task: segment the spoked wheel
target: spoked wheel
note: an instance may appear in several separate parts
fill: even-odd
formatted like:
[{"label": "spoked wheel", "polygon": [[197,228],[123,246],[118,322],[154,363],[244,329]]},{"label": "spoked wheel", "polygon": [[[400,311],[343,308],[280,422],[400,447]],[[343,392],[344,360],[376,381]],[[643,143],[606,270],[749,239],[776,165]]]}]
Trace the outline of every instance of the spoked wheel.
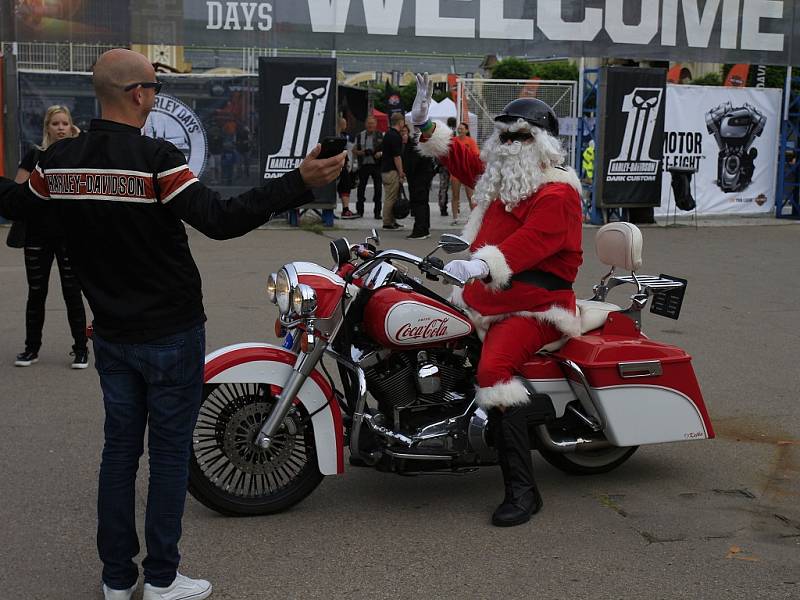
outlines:
[{"label": "spoked wheel", "polygon": [[[621,447],[612,446],[595,450],[566,453],[560,453],[545,449],[539,445],[538,449],[543,458],[552,465],[566,473],[578,475],[590,475],[608,472],[621,465],[637,450],[639,446]],[[585,437],[593,437],[598,435],[567,411],[565,416],[552,425],[547,426],[556,438],[559,434],[578,435]]]},{"label": "spoked wheel", "polygon": [[320,483],[323,477],[318,467],[312,423],[300,404],[296,405],[286,417],[270,448],[265,450],[254,445],[253,440],[275,404],[278,388],[264,384],[239,383],[204,385],[204,397],[194,431],[189,476],[189,491],[202,504],[224,515],[235,516],[263,515],[281,511],[301,501]]}]

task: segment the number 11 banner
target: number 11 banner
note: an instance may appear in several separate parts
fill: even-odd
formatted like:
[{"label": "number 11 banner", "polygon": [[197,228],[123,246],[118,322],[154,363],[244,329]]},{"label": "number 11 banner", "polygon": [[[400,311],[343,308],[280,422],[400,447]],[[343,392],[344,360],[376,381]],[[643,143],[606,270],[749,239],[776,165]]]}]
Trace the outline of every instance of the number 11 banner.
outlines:
[{"label": "number 11 banner", "polygon": [[[260,151],[263,179],[277,178],[297,168],[308,153],[323,137],[335,135],[336,97],[336,60],[327,58],[264,58],[259,59],[259,83]],[[313,191],[319,204],[336,205],[336,192],[334,183]]]},{"label": "number 11 banner", "polygon": [[596,193],[602,207],[658,207],[661,201],[662,167],[666,94],[666,69],[616,67],[604,67],[600,74],[599,119],[599,150],[597,158]]}]

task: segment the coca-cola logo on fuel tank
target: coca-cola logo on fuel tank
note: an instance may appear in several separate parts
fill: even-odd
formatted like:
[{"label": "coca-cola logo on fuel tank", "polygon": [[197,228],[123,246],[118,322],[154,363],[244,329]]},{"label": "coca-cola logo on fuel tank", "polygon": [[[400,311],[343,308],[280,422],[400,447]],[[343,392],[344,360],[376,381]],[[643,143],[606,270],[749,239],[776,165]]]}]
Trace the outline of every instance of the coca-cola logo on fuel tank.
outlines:
[{"label": "coca-cola logo on fuel tank", "polygon": [[448,331],[447,327],[449,319],[441,318],[436,318],[424,324],[418,323],[414,325],[407,323],[403,324],[395,333],[393,337],[399,341],[425,339],[432,339],[447,336]]},{"label": "coca-cola logo on fuel tank", "polygon": [[442,308],[427,303],[414,300],[399,301],[391,307],[385,317],[384,326],[384,333],[390,342],[401,345],[411,345],[424,344],[457,338],[469,334],[472,329],[468,321]]}]

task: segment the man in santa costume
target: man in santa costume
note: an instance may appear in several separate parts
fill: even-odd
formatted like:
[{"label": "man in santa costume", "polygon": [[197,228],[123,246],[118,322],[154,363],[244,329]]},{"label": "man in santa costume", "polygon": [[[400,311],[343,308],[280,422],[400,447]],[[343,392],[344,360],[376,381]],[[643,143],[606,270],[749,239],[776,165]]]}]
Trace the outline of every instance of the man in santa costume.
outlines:
[{"label": "man in santa costume", "polygon": [[526,414],[529,397],[527,388],[516,378],[522,365],[544,346],[565,336],[579,335],[581,329],[572,285],[582,262],[582,210],[579,181],[573,169],[563,166],[565,155],[558,137],[558,120],[551,108],[539,99],[522,98],[509,103],[495,120],[495,130],[478,157],[464,146],[452,143],[450,130],[442,123],[431,122],[427,117],[433,89],[427,75],[417,75],[417,93],[411,117],[420,134],[419,152],[442,162],[454,177],[473,188],[476,204],[462,234],[470,244],[470,260],[453,260],[444,267],[449,274],[469,282],[463,289],[456,287],[452,300],[467,311],[484,343],[477,371],[477,403],[488,412],[505,484],[505,499],[493,514],[492,523],[502,527],[525,523],[543,504],[534,479]]}]

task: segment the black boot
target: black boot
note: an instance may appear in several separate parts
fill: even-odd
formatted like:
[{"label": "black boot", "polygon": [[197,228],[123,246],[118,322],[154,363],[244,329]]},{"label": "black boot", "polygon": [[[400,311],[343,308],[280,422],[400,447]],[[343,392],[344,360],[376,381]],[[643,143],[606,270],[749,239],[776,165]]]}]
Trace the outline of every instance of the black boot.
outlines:
[{"label": "black boot", "polygon": [[513,526],[523,524],[542,508],[542,499],[537,488],[534,477],[526,415],[526,406],[507,408],[503,414],[497,411],[494,421],[496,425],[494,437],[504,481],[505,491],[504,502],[493,512],[492,523],[497,526]]},{"label": "black boot", "polygon": [[502,433],[501,424],[503,413],[498,409],[494,408],[487,411],[490,431],[489,435],[492,443],[498,453],[498,460],[503,479],[504,487],[504,498],[501,505],[510,502],[512,498],[512,494],[510,482],[510,473],[508,463],[506,456],[501,450],[502,446]]}]

